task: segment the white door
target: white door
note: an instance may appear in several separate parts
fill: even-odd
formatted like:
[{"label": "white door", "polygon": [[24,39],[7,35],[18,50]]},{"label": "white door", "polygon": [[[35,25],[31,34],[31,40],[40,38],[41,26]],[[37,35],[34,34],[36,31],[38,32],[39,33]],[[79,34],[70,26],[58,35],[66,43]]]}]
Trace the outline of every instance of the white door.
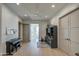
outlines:
[{"label": "white door", "polygon": [[78,53],[79,51],[79,10],[76,11],[72,13],[71,13],[70,17],[71,21],[71,47],[73,54]]},{"label": "white door", "polygon": [[68,54],[70,51],[70,31],[69,33],[70,29],[69,31],[70,24],[69,26],[69,16],[66,16],[61,19],[60,20],[60,35],[59,33],[60,37],[60,48],[67,52]]}]

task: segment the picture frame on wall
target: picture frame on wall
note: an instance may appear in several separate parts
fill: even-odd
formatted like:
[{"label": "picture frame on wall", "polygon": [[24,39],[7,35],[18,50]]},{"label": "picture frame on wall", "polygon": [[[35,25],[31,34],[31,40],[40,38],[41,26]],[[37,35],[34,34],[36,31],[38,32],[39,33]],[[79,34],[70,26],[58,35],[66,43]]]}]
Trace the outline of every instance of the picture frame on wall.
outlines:
[{"label": "picture frame on wall", "polygon": [[16,29],[8,28],[6,28],[6,35],[11,35],[16,33]]}]

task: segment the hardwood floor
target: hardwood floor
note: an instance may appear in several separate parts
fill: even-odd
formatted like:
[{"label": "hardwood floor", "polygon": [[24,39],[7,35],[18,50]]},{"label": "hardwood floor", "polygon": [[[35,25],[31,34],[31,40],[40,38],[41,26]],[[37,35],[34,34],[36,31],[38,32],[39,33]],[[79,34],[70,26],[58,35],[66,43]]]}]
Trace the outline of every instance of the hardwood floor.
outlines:
[{"label": "hardwood floor", "polygon": [[[37,43],[33,42],[28,42],[30,43],[23,43],[21,48],[19,49],[18,50],[14,55],[15,56],[67,56],[67,54],[63,51],[60,49],[56,48],[50,49],[52,48],[45,46],[47,47],[40,48],[42,47],[37,47]],[[42,46],[42,43],[41,44]],[[44,43],[43,42],[43,44],[44,44]]]}]

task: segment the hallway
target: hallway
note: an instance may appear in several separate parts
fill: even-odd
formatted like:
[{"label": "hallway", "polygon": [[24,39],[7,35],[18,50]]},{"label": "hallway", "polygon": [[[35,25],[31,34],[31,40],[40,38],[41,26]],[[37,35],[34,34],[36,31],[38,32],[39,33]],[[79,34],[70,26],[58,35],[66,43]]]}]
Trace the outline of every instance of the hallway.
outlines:
[{"label": "hallway", "polygon": [[[0,52],[2,56],[6,55],[23,56],[65,56],[69,55],[69,56],[73,55],[71,56],[76,56],[76,54],[79,54],[79,3],[75,4],[67,3],[36,3],[21,3],[18,5],[15,3],[2,3],[4,4],[0,4],[0,11],[1,9],[0,14],[0,45],[1,47]],[[36,24],[39,26],[30,26],[33,25]],[[42,41],[43,42],[38,42],[38,41]],[[21,49],[20,47],[19,49],[20,45],[21,44]],[[23,43],[19,43],[21,42]],[[47,43],[44,43],[45,42]],[[50,45],[47,45],[48,44]]]},{"label": "hallway", "polygon": [[[33,42],[35,43],[31,42],[28,42],[30,43],[23,43],[21,48],[19,49],[18,50],[14,55],[15,56],[67,56],[67,54],[63,51],[57,48],[53,48],[53,49],[48,47],[40,48],[42,47],[37,47],[37,43]],[[45,42],[44,44],[46,45]]]}]

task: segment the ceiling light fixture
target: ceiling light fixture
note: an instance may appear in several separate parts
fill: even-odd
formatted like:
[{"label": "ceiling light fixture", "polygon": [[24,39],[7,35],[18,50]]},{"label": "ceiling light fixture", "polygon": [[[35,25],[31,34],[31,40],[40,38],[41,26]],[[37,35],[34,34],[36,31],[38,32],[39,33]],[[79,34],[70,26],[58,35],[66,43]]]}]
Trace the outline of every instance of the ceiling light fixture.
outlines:
[{"label": "ceiling light fixture", "polygon": [[27,14],[23,15],[26,16],[27,16]]},{"label": "ceiling light fixture", "polygon": [[20,3],[15,3],[18,5],[20,5]]},{"label": "ceiling light fixture", "polygon": [[38,15],[33,15],[36,16]]},{"label": "ceiling light fixture", "polygon": [[56,6],[54,5],[50,6],[54,8]]},{"label": "ceiling light fixture", "polygon": [[48,16],[45,16],[46,19]]},{"label": "ceiling light fixture", "polygon": [[39,11],[36,11],[36,13],[39,13]]}]

